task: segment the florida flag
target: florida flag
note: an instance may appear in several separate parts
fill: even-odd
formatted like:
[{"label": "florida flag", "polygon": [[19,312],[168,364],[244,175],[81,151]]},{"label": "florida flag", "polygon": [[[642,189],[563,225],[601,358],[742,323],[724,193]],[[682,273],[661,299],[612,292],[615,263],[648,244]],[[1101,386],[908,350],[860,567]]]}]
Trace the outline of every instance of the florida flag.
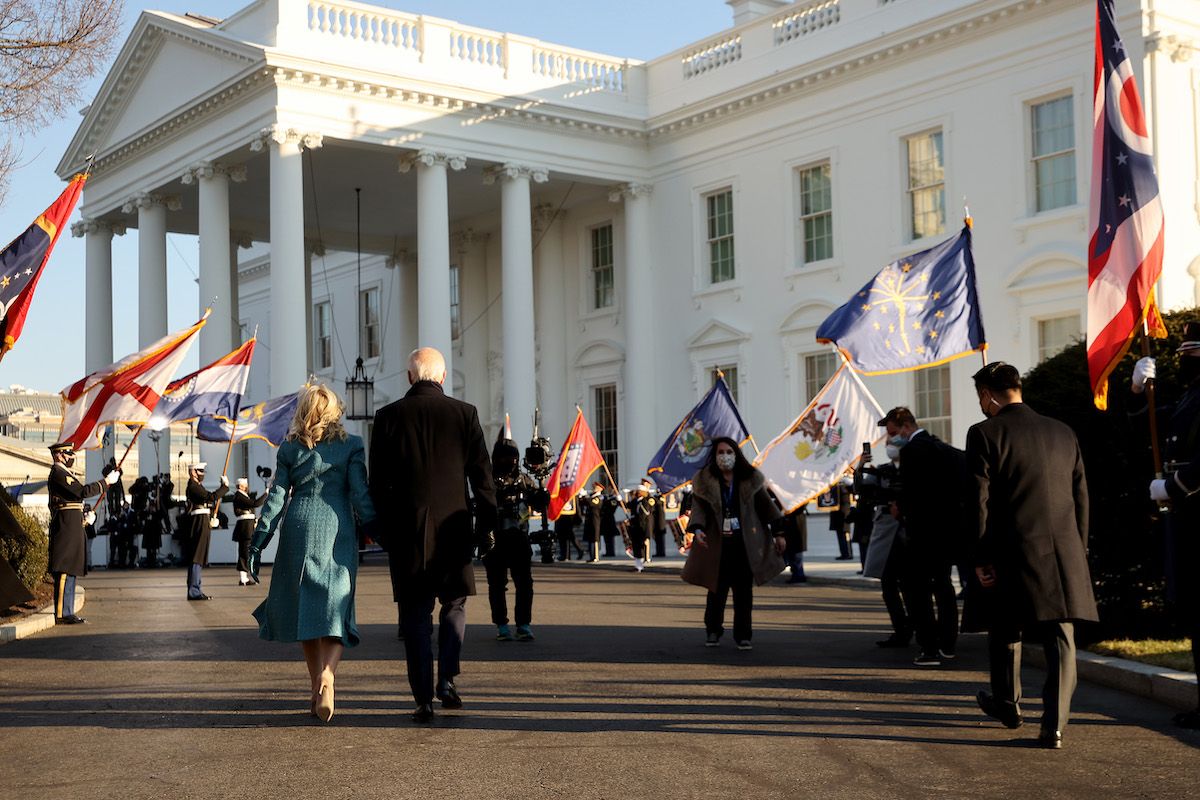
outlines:
[{"label": "florida flag", "polygon": [[547,486],[549,493],[548,519],[552,521],[557,520],[563,510],[587,484],[588,480],[605,462],[581,410],[577,409],[577,415],[554,469],[549,478]]},{"label": "florida flag", "polygon": [[101,448],[103,426],[112,423],[140,425],[148,421],[162,394],[183,361],[200,330],[205,325],[211,310],[207,310],[202,318],[189,327],[168,335],[146,348],[92,374],[62,390],[63,420],[60,441],[70,442],[76,450]]},{"label": "florida flag", "polygon": [[1089,275],[1087,340],[1089,372],[1096,408],[1107,409],[1107,379],[1129,348],[1132,339],[1144,323],[1147,333],[1161,338],[1167,334],[1156,305],[1154,287],[1162,272],[1164,219],[1153,161],[1152,148],[1131,63],[1115,27],[1113,0],[1098,0],[1096,33],[1093,136],[1093,156],[1090,203],[1092,232],[1088,254]]},{"label": "florida flag", "polygon": [[219,417],[228,421],[237,416],[248,381],[256,340],[252,338],[237,349],[207,366],[168,385],[146,426],[152,430],[162,430],[175,422],[194,420],[204,417]]}]

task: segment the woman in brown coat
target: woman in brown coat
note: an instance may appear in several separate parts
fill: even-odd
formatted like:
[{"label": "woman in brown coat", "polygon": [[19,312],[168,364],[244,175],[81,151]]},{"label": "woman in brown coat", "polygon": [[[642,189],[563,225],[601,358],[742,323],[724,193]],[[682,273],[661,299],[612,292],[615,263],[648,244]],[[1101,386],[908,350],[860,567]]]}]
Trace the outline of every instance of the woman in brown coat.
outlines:
[{"label": "woman in brown coat", "polygon": [[746,460],[736,442],[725,436],[713,440],[707,464],[692,479],[694,502],[688,529],[696,535],[681,576],[685,581],[709,589],[705,616],[706,646],[715,647],[724,631],[723,625],[726,602],[732,588],[734,604],[734,638],[740,650],[751,650],[753,584],[763,585],[782,572],[784,565],[781,555],[787,544],[779,528],[783,516],[768,494],[763,475]]}]

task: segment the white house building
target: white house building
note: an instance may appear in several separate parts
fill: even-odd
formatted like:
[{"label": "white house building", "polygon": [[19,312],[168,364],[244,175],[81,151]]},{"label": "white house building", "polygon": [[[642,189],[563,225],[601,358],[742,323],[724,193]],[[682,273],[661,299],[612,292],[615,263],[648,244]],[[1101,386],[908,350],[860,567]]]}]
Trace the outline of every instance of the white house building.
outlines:
[{"label": "white house building", "polygon": [[[1027,368],[1082,334],[1085,310],[1095,1],[1080,0],[731,0],[734,27],[647,63],[341,0],[258,0],[224,21],[154,12],[142,13],[58,168],[64,180],[97,154],[75,233],[87,238],[87,370],[112,361],[111,236],[137,229],[139,246],[138,334],[143,345],[166,333],[166,233],[198,235],[201,307],[216,297],[213,319],[200,335],[201,364],[224,354],[259,326],[261,344],[249,389],[254,400],[292,392],[312,373],[340,384],[361,354],[381,404],[404,394],[406,355],[420,343],[448,353],[453,393],[477,405],[492,434],[508,411],[518,441],[529,439],[535,405],[557,447],[580,405],[623,482],[636,481],[663,437],[723,369],[760,443],[795,416],[835,368],[837,356],[814,340],[816,326],[885,263],[957,233],[965,197],[975,220],[975,253],[991,356]],[[1119,25],[1142,83],[1167,217],[1163,306],[1192,306],[1200,292],[1200,1],[1117,0]],[[978,412],[969,378],[980,359],[966,358],[936,369],[867,380],[882,405],[909,404],[928,427],[960,444]],[[274,460],[266,447],[254,446],[250,465]]]}]

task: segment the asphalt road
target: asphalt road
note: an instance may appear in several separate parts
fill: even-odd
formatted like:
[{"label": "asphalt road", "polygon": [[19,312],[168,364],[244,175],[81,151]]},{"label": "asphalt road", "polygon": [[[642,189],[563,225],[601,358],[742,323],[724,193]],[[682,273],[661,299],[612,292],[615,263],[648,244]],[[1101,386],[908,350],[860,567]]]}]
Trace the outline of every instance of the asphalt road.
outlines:
[{"label": "asphalt road", "polygon": [[756,591],[754,651],[738,653],[727,635],[719,649],[703,648],[703,593],[673,577],[564,565],[536,566],[535,643],[494,642],[485,597],[471,599],[464,672],[457,682],[467,708],[442,714],[431,728],[414,726],[385,567],[369,564],[360,575],[357,610],[364,644],[349,653],[338,674],[337,715],[325,726],[309,718],[307,678],[297,646],[260,642],[250,614],[266,588],[239,589],[232,569],[207,569],[204,583],[214,602],[187,603],[182,570],[99,573],[86,577],[88,626],[62,627],[0,648],[0,785],[6,798],[613,798],[758,797],[883,798],[906,797],[1190,797],[1200,777],[1200,734],[1171,729],[1169,709],[1092,685],[1081,685],[1063,752],[1034,749],[1042,674],[1026,671],[1026,728],[1012,732],[982,717],[972,697],[985,683],[983,638],[965,637],[953,668],[928,671],[911,667],[911,652],[875,648],[887,624],[877,594],[867,589],[773,585]]}]

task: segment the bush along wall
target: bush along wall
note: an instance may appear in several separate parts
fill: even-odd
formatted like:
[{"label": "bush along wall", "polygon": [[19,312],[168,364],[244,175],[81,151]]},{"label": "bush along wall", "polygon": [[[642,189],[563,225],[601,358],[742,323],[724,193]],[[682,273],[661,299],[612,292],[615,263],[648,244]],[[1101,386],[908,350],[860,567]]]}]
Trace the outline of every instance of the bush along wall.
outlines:
[{"label": "bush along wall", "polygon": [[0,501],[4,507],[0,512],[0,557],[6,558],[26,587],[32,590],[44,580],[48,565],[48,539],[47,530],[29,514],[13,502],[8,492],[0,486]]}]

